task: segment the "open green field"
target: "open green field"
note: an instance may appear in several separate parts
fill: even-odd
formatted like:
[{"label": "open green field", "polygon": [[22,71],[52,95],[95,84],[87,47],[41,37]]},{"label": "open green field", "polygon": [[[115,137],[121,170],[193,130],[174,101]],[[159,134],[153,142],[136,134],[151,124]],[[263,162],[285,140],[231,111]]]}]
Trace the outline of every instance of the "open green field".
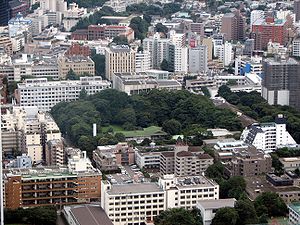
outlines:
[{"label": "open green field", "polygon": [[125,131],[121,126],[113,125],[111,125],[107,127],[102,127],[102,131],[104,132],[108,130],[110,128],[112,128],[115,133],[117,132],[122,133],[126,136],[124,137],[136,137],[151,136],[157,134],[163,135],[167,134],[163,131],[162,132],[162,128],[157,126],[152,126],[145,128],[142,130]]}]

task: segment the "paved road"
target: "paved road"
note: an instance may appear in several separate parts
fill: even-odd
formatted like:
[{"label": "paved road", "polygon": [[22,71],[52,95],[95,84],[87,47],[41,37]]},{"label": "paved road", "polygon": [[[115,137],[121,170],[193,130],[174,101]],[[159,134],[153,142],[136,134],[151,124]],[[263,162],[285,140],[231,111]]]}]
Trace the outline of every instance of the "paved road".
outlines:
[{"label": "paved road", "polygon": [[213,102],[217,107],[221,108],[225,108],[230,110],[235,113],[241,113],[241,116],[240,114],[239,118],[243,127],[246,127],[258,121],[246,115],[240,110],[235,106],[227,102],[213,101]]}]

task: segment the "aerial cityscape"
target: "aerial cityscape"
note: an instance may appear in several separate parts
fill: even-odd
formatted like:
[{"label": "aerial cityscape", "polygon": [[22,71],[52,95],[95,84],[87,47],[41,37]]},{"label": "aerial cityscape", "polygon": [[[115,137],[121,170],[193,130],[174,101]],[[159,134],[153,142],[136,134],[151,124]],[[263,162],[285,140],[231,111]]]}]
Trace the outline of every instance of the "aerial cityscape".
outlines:
[{"label": "aerial cityscape", "polygon": [[239,1],[215,0],[30,0],[0,0],[0,225],[300,225],[300,1],[250,0]]}]

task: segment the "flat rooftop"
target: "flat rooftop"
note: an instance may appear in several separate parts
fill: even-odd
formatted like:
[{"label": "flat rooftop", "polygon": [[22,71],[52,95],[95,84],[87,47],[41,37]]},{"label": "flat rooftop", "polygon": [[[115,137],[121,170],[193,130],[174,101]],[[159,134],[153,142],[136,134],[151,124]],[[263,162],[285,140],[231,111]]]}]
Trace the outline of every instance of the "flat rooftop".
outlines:
[{"label": "flat rooftop", "polygon": [[77,206],[71,207],[71,212],[76,219],[80,225],[113,225],[113,224],[104,211],[100,206],[90,205],[84,205],[82,206]]},{"label": "flat rooftop", "polygon": [[216,209],[226,207],[234,207],[236,200],[235,198],[231,198],[229,199],[225,199],[209,200],[202,200],[197,203],[202,206],[205,209]]},{"label": "flat rooftop", "polygon": [[163,194],[163,190],[155,183],[137,183],[133,184],[122,184],[112,185],[112,187],[109,191],[108,189],[108,193],[112,195],[117,194],[132,194],[139,193],[158,192],[162,192]]}]

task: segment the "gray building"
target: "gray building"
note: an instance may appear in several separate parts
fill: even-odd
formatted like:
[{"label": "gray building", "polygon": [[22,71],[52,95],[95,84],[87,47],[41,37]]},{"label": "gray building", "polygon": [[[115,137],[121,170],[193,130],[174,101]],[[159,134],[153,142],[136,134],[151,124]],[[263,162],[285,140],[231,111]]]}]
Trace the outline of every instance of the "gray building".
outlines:
[{"label": "gray building", "polygon": [[203,45],[200,45],[194,48],[189,48],[189,60],[188,58],[189,65],[189,72],[192,73],[203,73],[207,72],[208,66],[207,68],[208,54],[207,46]]},{"label": "gray building", "polygon": [[286,105],[300,109],[300,74],[299,72],[300,68],[300,64],[294,59],[290,58],[282,59],[278,57],[273,58],[267,58],[263,63],[263,69],[262,92],[262,97],[266,99],[270,105]]}]

